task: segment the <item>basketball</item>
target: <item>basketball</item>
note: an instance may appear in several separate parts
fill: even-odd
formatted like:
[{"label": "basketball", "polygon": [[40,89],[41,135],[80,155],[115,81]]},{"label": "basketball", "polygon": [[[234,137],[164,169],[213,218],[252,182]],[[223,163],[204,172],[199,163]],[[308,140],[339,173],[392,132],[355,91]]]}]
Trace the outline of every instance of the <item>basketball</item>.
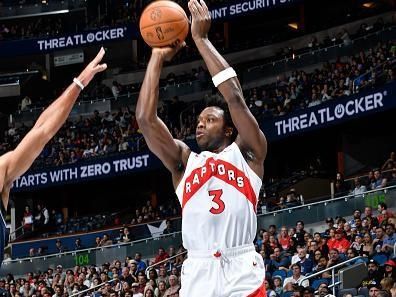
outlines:
[{"label": "basketball", "polygon": [[163,47],[176,45],[184,41],[188,33],[189,28],[187,16],[183,8],[174,2],[166,0],[160,0],[152,3],[145,8],[141,16],[139,25],[141,34],[145,42],[152,47]]}]

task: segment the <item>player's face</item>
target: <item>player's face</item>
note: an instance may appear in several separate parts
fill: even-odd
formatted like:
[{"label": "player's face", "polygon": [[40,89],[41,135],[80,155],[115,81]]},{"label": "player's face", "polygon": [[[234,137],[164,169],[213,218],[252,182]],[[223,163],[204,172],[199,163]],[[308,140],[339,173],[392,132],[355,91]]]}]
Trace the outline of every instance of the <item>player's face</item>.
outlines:
[{"label": "player's face", "polygon": [[226,136],[225,126],[224,119],[224,111],[219,108],[213,107],[208,107],[203,110],[199,116],[197,121],[196,134],[196,140],[201,150],[211,151],[215,151],[221,147],[224,143]]}]

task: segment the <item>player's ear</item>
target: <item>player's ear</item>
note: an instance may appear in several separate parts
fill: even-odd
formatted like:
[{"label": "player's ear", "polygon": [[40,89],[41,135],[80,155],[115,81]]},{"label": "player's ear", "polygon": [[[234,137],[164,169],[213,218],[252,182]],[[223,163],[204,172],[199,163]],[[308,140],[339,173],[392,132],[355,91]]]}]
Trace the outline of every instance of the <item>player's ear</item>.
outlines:
[{"label": "player's ear", "polygon": [[226,127],[225,129],[225,133],[226,137],[231,137],[233,133],[233,130],[235,130],[231,127]]}]

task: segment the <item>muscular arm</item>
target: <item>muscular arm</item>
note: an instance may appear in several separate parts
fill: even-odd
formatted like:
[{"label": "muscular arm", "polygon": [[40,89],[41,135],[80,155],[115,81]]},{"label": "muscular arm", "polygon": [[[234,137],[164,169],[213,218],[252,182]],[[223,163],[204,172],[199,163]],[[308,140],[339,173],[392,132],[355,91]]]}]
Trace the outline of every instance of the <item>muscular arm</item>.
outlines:
[{"label": "muscular arm", "polygon": [[149,148],[163,163],[168,170],[172,173],[173,183],[176,188],[184,171],[184,166],[186,165],[190,150],[183,142],[173,139],[172,135],[162,120],[158,117],[157,112],[159,93],[159,83],[160,75],[167,52],[163,51],[172,51],[172,49],[153,49],[152,55],[147,68],[145,77],[140,92],[136,109],[136,118],[140,129],[147,143]]},{"label": "muscular arm", "polygon": [[[2,182],[1,187],[3,203],[7,208],[8,200],[8,193],[13,181],[26,172],[51,138],[56,134],[67,118],[81,90],[75,83],[72,83],[40,116],[33,127],[14,150],[7,153],[0,158],[0,174]],[[81,82],[85,86],[91,81],[95,74],[106,69],[106,64],[98,65],[105,53],[102,48],[96,57],[85,69],[78,77]]]},{"label": "muscular arm", "polygon": [[[238,135],[237,142],[241,148],[248,152],[253,154],[253,163],[262,164],[266,156],[267,150],[267,141],[256,120],[248,108],[245,102],[239,81],[236,77],[228,80],[219,85],[218,88],[228,105],[233,122],[238,131]],[[209,70],[212,77],[230,66],[227,62],[218,52],[206,36],[210,26],[210,14],[204,1],[190,0],[189,7],[193,18],[192,29],[191,28],[194,41]]]}]

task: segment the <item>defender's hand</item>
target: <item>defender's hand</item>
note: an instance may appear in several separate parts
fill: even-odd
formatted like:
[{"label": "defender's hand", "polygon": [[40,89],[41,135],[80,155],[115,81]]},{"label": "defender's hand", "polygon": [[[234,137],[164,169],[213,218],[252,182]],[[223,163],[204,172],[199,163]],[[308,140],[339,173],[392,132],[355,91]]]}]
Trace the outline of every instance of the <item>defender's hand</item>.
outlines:
[{"label": "defender's hand", "polygon": [[203,0],[197,1],[199,0],[189,0],[188,6],[192,16],[191,33],[194,40],[202,38],[208,38],[208,32],[210,28],[211,24],[211,17],[208,8]]},{"label": "defender's hand", "polygon": [[87,66],[81,73],[78,77],[78,78],[82,83],[86,87],[89,83],[97,73],[101,72],[107,69],[107,63],[99,64],[105,54],[105,51],[103,47],[102,47],[97,55]]},{"label": "defender's hand", "polygon": [[152,50],[152,55],[158,55],[165,61],[171,61],[172,59],[177,53],[181,48],[185,47],[186,43],[184,42],[181,43],[173,47],[154,48]]}]

